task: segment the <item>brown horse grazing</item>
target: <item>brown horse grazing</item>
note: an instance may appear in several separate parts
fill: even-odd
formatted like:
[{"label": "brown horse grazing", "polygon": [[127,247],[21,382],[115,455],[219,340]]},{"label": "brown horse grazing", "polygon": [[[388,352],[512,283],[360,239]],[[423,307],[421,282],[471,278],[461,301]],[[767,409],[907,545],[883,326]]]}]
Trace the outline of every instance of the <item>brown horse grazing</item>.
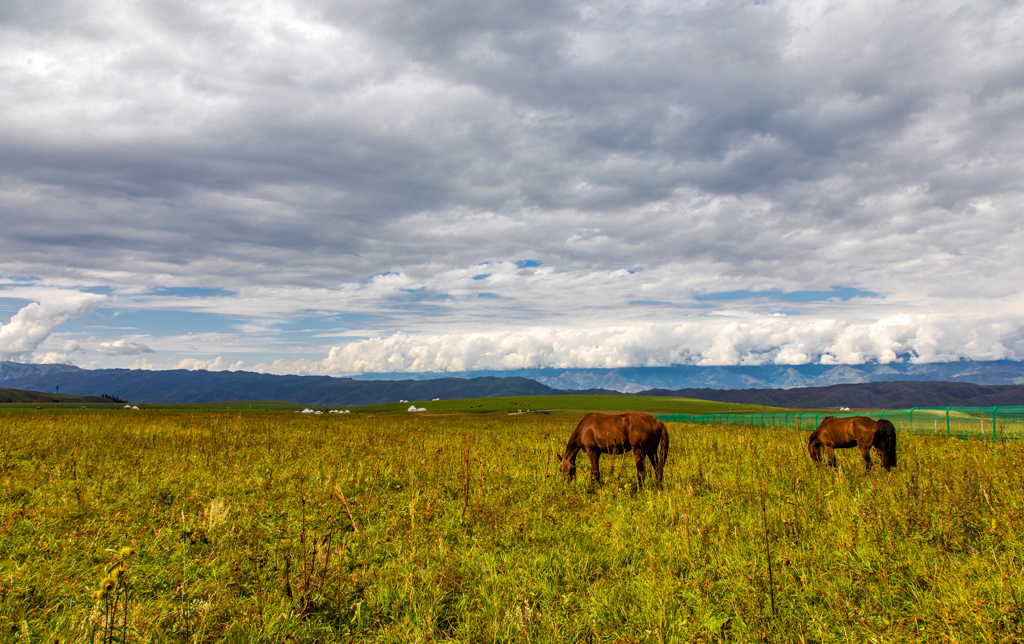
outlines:
[{"label": "brown horse grazing", "polygon": [[865,463],[866,471],[872,470],[871,447],[878,449],[882,457],[882,466],[887,470],[896,466],[896,440],[895,427],[890,421],[883,419],[876,421],[866,417],[835,418],[830,416],[825,418],[811,434],[808,440],[808,448],[811,457],[816,463],[821,461],[821,448],[825,447],[827,460],[829,466],[836,467],[834,448],[859,447]]},{"label": "brown horse grazing", "polygon": [[561,471],[569,482],[575,478],[576,468],[575,460],[580,450],[585,450],[590,461],[592,482],[600,483],[599,457],[601,453],[622,454],[628,451],[633,452],[639,485],[643,483],[646,474],[645,458],[650,460],[655,469],[658,488],[662,487],[664,466],[668,455],[669,441],[667,429],[663,423],[655,417],[643,412],[629,412],[616,414],[589,413],[580,422],[571,435],[562,456],[555,453],[561,464]]}]

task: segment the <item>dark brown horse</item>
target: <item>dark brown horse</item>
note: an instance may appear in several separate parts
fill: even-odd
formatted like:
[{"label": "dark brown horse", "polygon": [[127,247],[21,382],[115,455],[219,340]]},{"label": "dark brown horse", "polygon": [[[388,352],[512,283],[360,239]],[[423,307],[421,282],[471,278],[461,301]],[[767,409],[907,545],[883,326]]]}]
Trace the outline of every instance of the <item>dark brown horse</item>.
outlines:
[{"label": "dark brown horse", "polygon": [[569,482],[575,478],[576,468],[576,457],[581,450],[585,450],[590,461],[592,482],[600,483],[599,457],[601,453],[622,454],[632,450],[639,482],[641,486],[646,474],[645,459],[649,459],[654,468],[659,489],[662,485],[664,466],[668,455],[669,443],[668,432],[663,422],[642,411],[615,414],[590,413],[586,415],[571,434],[563,454],[557,456],[561,464],[561,471]]},{"label": "dark brown horse", "polygon": [[877,448],[882,458],[882,466],[887,470],[896,466],[896,440],[895,427],[890,421],[883,419],[876,421],[870,418],[860,416],[844,418],[829,417],[825,418],[811,434],[808,440],[808,449],[813,461],[820,462],[822,446],[824,447],[828,464],[833,467],[837,466],[833,449],[840,448],[859,447],[867,471],[872,470],[871,447]]}]

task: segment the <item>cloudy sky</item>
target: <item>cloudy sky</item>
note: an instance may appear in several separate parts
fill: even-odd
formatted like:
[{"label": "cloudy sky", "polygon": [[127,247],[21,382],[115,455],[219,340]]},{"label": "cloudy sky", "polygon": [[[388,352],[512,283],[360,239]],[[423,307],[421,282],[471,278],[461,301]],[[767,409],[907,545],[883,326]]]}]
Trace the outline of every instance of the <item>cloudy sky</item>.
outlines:
[{"label": "cloudy sky", "polygon": [[241,369],[281,373],[353,373],[558,367],[1024,359],[1024,5],[1012,0],[745,1],[371,0],[7,0],[0,4],[0,359],[104,367]]}]

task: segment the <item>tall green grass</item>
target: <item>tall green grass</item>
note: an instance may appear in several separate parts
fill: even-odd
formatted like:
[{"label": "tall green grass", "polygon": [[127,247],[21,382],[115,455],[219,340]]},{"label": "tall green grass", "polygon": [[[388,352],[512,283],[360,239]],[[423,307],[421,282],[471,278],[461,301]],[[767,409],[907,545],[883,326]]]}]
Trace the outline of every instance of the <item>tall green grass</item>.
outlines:
[{"label": "tall green grass", "polygon": [[[804,433],[670,424],[672,444],[663,491],[633,490],[634,468],[624,457],[601,457],[605,485],[589,493],[586,470],[569,486],[558,477],[555,457],[581,415],[496,414],[311,416],[208,413],[13,415],[0,417],[0,530],[0,640],[51,642],[121,641],[138,642],[680,642],[709,641],[1017,641],[1024,637],[1023,447],[1017,444],[900,437],[899,469],[865,475],[857,450],[841,450],[839,470],[815,468],[806,454]],[[104,582],[119,573],[123,602],[101,597]]]}]

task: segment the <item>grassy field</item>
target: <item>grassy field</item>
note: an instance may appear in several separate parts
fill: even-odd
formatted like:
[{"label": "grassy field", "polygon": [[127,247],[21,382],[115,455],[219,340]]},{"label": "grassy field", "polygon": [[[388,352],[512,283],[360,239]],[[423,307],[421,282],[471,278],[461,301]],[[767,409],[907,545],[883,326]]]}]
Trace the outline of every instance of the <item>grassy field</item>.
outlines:
[{"label": "grassy field", "polygon": [[[311,405],[274,401],[239,401],[193,404],[179,403],[139,404],[142,410],[178,411],[185,412],[229,411],[236,412],[292,412],[308,408],[323,411],[347,409],[356,414],[395,412],[406,412],[410,405],[436,412],[480,413],[501,412],[534,412],[580,410],[622,411],[642,409],[657,413],[713,413],[774,411],[769,407],[681,398],[616,394],[612,395],[568,395],[504,397],[435,401],[410,401],[361,406],[331,405]],[[51,413],[65,411],[77,413],[82,411],[83,402],[49,403],[27,402],[0,403],[0,413]],[[88,411],[102,410],[123,411],[123,403],[87,403]]]},{"label": "grassy field", "polygon": [[585,460],[574,485],[559,480],[554,457],[582,414],[432,413],[313,416],[232,412],[0,414],[0,641],[45,642],[605,642],[609,643],[750,641],[843,642],[1020,641],[1024,636],[1024,444],[901,437],[898,469],[864,476],[858,453],[842,449],[838,472],[811,466],[801,432],[670,425],[671,449],[663,491],[632,489],[633,467],[621,458],[602,457],[606,484],[590,493]]},{"label": "grassy field", "polygon": [[771,410],[762,406],[668,397],[628,395],[570,395],[503,397],[442,401],[415,401],[401,404],[393,403],[351,408],[354,413],[377,413],[391,411],[406,411],[411,403],[436,413],[446,411],[470,414],[496,412],[525,412],[604,411],[608,412],[644,410],[654,413],[689,413],[693,414],[737,412],[747,410]]}]

